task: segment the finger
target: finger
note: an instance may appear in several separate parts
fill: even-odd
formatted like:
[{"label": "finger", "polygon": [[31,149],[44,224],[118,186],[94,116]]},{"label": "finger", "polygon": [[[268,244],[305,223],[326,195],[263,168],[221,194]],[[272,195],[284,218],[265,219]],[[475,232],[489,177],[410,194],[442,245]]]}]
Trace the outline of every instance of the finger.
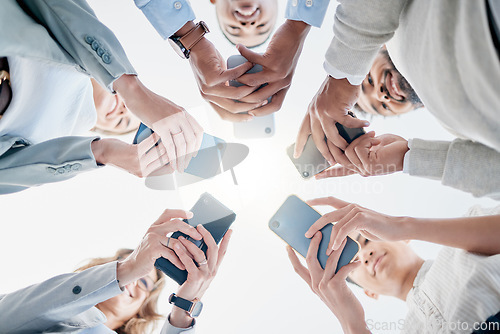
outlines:
[{"label": "finger", "polygon": [[181,121],[181,127],[183,131],[184,137],[186,141],[186,154],[184,158],[183,169],[183,171],[188,167],[192,157],[194,153],[198,151],[197,144],[197,138],[195,134],[194,130],[191,125],[187,118],[183,118]]},{"label": "finger", "polygon": [[355,171],[344,167],[339,167],[341,168],[331,168],[324,171],[320,173],[315,176],[316,179],[322,179],[330,177],[339,177],[351,175],[355,174],[359,174]]},{"label": "finger", "polygon": [[179,269],[181,270],[185,270],[186,269],[184,265],[178,257],[174,251],[166,247],[162,247],[159,252],[159,257],[163,257],[169,261]]},{"label": "finger", "polygon": [[[144,167],[152,163],[157,160],[161,157],[165,155],[168,160],[168,155],[166,154],[166,150],[163,144],[163,143],[160,142],[158,146],[153,146],[146,154],[142,155],[141,160],[140,158],[141,163],[141,167],[144,166]],[[164,162],[167,163],[167,161]]]},{"label": "finger", "polygon": [[180,244],[176,244],[174,247],[175,254],[177,255],[180,261],[181,261],[185,268],[188,272],[188,277],[190,273],[194,273],[198,271],[199,270],[193,260],[190,256],[188,256],[186,249],[183,249]]},{"label": "finger", "polygon": [[184,167],[186,151],[186,140],[182,131],[183,130],[179,130],[179,131],[172,135],[172,137],[176,150],[176,156],[175,165],[176,165],[175,169],[180,172],[184,172]]},{"label": "finger", "polygon": [[168,160],[174,170],[176,170],[176,165],[174,162],[177,160],[176,149],[171,133],[167,135],[162,137],[161,139],[164,146],[167,152]]},{"label": "finger", "polygon": [[352,231],[357,230],[357,222],[353,218],[357,215],[359,211],[352,209],[352,210],[345,215],[345,216],[338,220],[337,224],[332,228],[332,233],[329,244],[328,249],[330,252],[338,249],[343,241]]},{"label": "finger", "polygon": [[202,236],[194,227],[188,224],[183,221],[177,219],[170,221],[157,225],[156,229],[160,235],[166,235],[172,232],[179,231],[197,240],[201,240]]},{"label": "finger", "polygon": [[207,249],[206,258],[208,262],[207,265],[210,272],[213,272],[217,264],[218,249],[217,244],[211,234],[203,225],[199,224],[197,227],[198,232],[203,236],[203,239],[206,245],[207,245]]},{"label": "finger", "polygon": [[365,168],[359,157],[355,150],[355,146],[351,144],[352,145],[349,145],[345,151],[345,156],[352,165],[359,171],[361,175],[365,176],[369,175],[368,171]]},{"label": "finger", "polygon": [[237,79],[251,69],[254,65],[249,61],[246,62],[233,68],[224,70],[219,76],[219,81],[216,83],[223,83],[228,81]]},{"label": "finger", "polygon": [[293,247],[288,246],[286,247],[288,255],[288,256],[296,273],[310,286],[311,286],[311,277],[309,272],[307,268],[303,266],[292,248]]},{"label": "finger", "polygon": [[328,258],[325,268],[325,271],[323,276],[326,281],[330,281],[333,277],[335,273],[337,267],[338,261],[344,248],[346,243],[346,239],[344,239],[338,251],[333,252]]},{"label": "finger", "polygon": [[336,275],[339,279],[344,280],[346,279],[351,272],[358,268],[361,264],[362,263],[358,260],[357,260],[340,268]]},{"label": "finger", "polygon": [[312,137],[317,148],[326,160],[333,166],[335,160],[330,152],[326,141],[325,140],[325,135],[323,131],[323,127],[317,118],[313,114],[309,117],[311,117],[311,127]]},{"label": "finger", "polygon": [[141,166],[143,172],[143,176],[149,176],[149,175],[163,167],[167,167],[164,170],[164,174],[173,172],[173,168],[172,168],[171,164],[167,164],[168,158],[168,154],[165,152],[155,160],[151,162],[145,166]]},{"label": "finger", "polygon": [[273,113],[279,110],[280,110],[281,107],[285,98],[288,88],[285,88],[280,91],[274,95],[272,97],[271,102],[263,105],[263,106],[253,110],[248,113],[250,114],[259,117],[265,116]]},{"label": "finger", "polygon": [[202,126],[196,121],[194,117],[189,114],[189,113],[185,112],[186,119],[187,119],[193,130],[196,138],[195,148],[194,157],[196,157],[199,149],[201,146],[203,138],[203,135],[204,131]]},{"label": "finger", "polygon": [[217,271],[221,264],[225,256],[233,231],[230,228],[225,234],[220,244],[217,256],[217,263],[215,269]]},{"label": "finger", "polygon": [[141,143],[137,144],[138,151],[139,157],[141,157],[145,154],[147,154],[150,150],[154,149],[157,142],[161,139],[159,135],[156,133],[152,133],[152,134],[142,141]]},{"label": "finger", "polygon": [[340,164],[344,167],[352,170],[358,173],[360,173],[359,169],[348,159],[343,151],[336,146],[330,141],[328,140],[327,142],[330,152],[333,156],[336,162]]},{"label": "finger", "polygon": [[269,84],[262,87],[256,90],[251,94],[239,100],[239,101],[247,103],[256,103],[261,102],[276,94],[278,92],[290,86],[289,82],[284,80],[280,80],[280,81]]},{"label": "finger", "polygon": [[238,113],[247,112],[256,108],[258,108],[268,103],[266,99],[264,102],[254,103],[245,103],[236,101],[232,99],[223,98],[216,96],[211,96],[210,99],[213,103],[217,104],[220,107],[230,112],[234,113]]},{"label": "finger", "polygon": [[209,103],[212,107],[218,114],[223,120],[234,122],[247,122],[252,120],[253,116],[250,115],[245,113],[239,114],[234,114],[224,109],[213,103]]},{"label": "finger", "polygon": [[202,95],[206,100],[211,101],[215,97],[219,97],[236,100],[239,100],[253,93],[256,89],[256,87],[247,86],[245,85],[237,87],[229,85],[221,84],[214,86],[204,86],[203,88]]},{"label": "finger", "polygon": [[315,233],[311,241],[306,257],[306,263],[307,263],[313,285],[315,285],[315,283],[320,281],[322,276],[323,270],[319,262],[318,257],[318,253],[319,245],[321,241],[322,237],[322,233],[318,231],[319,232]]},{"label": "finger", "polygon": [[332,196],[328,196],[330,197],[326,197],[313,199],[306,201],[307,204],[311,206],[328,205],[338,209],[342,208],[352,203],[346,202]]},{"label": "finger", "polygon": [[306,144],[310,134],[311,134],[310,120],[310,116],[308,112],[304,118],[298,133],[295,144],[294,153],[294,158],[297,159],[300,157]]},{"label": "finger", "polygon": [[356,153],[359,157],[364,167],[368,172],[372,173],[372,162],[370,159],[370,152],[372,147],[377,145],[381,142],[376,138],[366,138],[368,139],[362,142],[354,148],[354,149]]},{"label": "finger", "polygon": [[309,238],[313,236],[316,232],[320,230],[325,226],[330,223],[336,222],[348,212],[352,209],[348,206],[345,207],[337,210],[326,214],[324,215],[315,222],[308,230],[305,234],[306,237]]},{"label": "finger", "polygon": [[322,113],[318,113],[318,117],[324,132],[328,140],[329,140],[336,146],[341,150],[345,150],[348,145],[345,139],[340,135],[338,130],[335,124],[336,124],[335,120]]},{"label": "finger", "polygon": [[370,124],[368,121],[356,118],[353,117],[348,114],[346,114],[342,116],[340,120],[336,120],[338,122],[344,126],[350,128],[360,128],[369,126]]},{"label": "finger", "polygon": [[[182,243],[182,244],[193,257],[194,261],[197,263],[200,270],[204,271],[208,271],[207,267],[208,263],[207,263],[200,265],[199,264],[205,262],[206,258],[205,253],[193,243],[182,236],[180,236],[178,240]],[[175,244],[174,247],[175,249]]]}]

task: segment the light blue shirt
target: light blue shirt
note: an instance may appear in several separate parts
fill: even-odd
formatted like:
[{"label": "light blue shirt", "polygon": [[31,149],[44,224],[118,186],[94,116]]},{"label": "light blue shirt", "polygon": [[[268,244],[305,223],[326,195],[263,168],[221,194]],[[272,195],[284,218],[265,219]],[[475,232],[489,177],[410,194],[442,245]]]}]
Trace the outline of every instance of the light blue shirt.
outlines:
[{"label": "light blue shirt", "polygon": [[330,0],[288,0],[287,6],[284,18],[297,21],[302,21],[312,26],[317,27],[321,27],[329,4]]},{"label": "light blue shirt", "polygon": [[185,25],[188,21],[192,21],[195,19],[195,15],[188,0],[134,0],[136,5],[143,13],[164,40],[168,38]]}]

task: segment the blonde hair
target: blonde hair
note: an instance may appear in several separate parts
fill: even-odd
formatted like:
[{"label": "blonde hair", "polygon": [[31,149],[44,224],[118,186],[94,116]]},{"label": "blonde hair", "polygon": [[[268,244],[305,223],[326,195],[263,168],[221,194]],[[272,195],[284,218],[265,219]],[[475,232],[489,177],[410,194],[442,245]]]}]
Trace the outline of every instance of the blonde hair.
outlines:
[{"label": "blonde hair", "polygon": [[[116,333],[121,334],[141,334],[146,333],[149,329],[151,333],[155,329],[156,322],[164,317],[157,312],[157,307],[159,295],[160,295],[165,284],[165,279],[163,274],[160,270],[156,269],[158,279],[155,283],[155,287],[148,296],[135,316],[123,324],[120,328],[116,329]],[[113,257],[93,258],[87,261],[87,263],[74,271],[79,272],[95,266],[115,261],[124,259],[134,251],[131,249],[119,249]]]}]

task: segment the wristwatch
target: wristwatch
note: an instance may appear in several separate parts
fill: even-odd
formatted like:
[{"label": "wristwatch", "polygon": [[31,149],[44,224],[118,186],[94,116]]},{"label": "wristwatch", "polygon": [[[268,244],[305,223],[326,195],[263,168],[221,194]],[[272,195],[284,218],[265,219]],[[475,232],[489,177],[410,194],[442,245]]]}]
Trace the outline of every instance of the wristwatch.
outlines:
[{"label": "wristwatch", "polygon": [[196,299],[192,301],[187,300],[178,296],[174,293],[172,293],[169,297],[168,302],[169,300],[169,303],[174,305],[179,308],[186,311],[189,315],[190,317],[195,318],[199,316],[203,308],[203,303],[200,301]]},{"label": "wristwatch", "polygon": [[185,59],[189,59],[191,49],[203,38],[205,34],[209,32],[208,27],[204,21],[200,21],[192,29],[182,36],[178,36],[172,35],[168,40],[171,45],[176,52],[181,58]]}]

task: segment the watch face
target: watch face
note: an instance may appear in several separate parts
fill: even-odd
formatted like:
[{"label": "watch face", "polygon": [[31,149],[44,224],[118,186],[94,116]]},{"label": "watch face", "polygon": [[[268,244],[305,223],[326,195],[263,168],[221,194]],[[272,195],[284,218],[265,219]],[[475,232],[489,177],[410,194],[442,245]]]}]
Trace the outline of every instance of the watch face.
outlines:
[{"label": "watch face", "polygon": [[171,38],[169,38],[168,41],[174,50],[181,58],[186,59],[186,57],[183,51],[183,47],[181,47],[180,42]]},{"label": "watch face", "polygon": [[191,316],[194,318],[199,316],[203,308],[203,303],[201,302],[197,302],[194,306],[194,307],[191,313]]}]

